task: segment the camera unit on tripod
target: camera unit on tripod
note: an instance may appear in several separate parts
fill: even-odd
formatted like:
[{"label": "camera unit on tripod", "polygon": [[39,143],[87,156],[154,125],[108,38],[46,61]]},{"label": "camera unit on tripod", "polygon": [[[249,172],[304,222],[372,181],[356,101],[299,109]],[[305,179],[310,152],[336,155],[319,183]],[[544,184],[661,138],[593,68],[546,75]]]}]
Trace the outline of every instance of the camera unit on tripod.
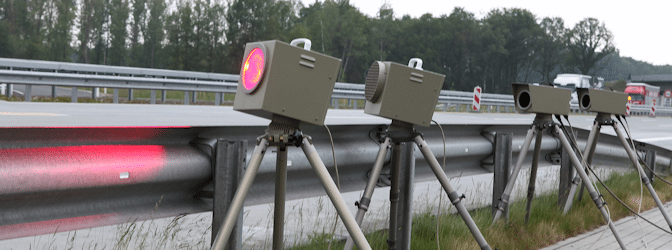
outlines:
[{"label": "camera unit on tripod", "polygon": [[538,113],[564,115],[568,114],[570,109],[569,103],[571,99],[571,90],[567,89],[551,87],[552,86],[541,86],[517,83],[512,83],[515,106],[516,110],[523,113]]},{"label": "camera unit on tripod", "polygon": [[579,108],[584,111],[588,111],[602,113],[618,115],[625,115],[628,94],[621,92],[583,88],[577,88],[577,93],[579,97]]}]

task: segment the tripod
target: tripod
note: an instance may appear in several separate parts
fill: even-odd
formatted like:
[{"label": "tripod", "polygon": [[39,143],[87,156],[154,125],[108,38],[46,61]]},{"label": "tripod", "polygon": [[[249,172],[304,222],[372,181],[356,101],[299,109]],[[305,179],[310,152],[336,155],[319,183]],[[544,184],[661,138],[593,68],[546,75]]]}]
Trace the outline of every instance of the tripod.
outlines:
[{"label": "tripod", "polygon": [[309,136],[303,135],[299,127],[300,121],[289,117],[273,114],[272,120],[267,129],[266,134],[258,138],[257,145],[251,158],[248,167],[234,196],[233,200],[220,230],[214,241],[211,249],[216,250],[224,249],[237,220],[239,214],[266,151],[269,146],[278,148],[276,166],[275,201],[273,237],[273,249],[283,249],[285,193],[287,170],[287,146],[301,147],[307,159],[315,171],[350,235],[359,249],[371,249],[362,232],[352,215],[348,210],[346,203],[340,195],[339,191],[313,145]]},{"label": "tripod", "polygon": [[[455,207],[478,243],[481,249],[487,250],[491,249],[462,202],[464,195],[460,196],[451,186],[448,178],[443,171],[421,134],[414,130],[413,124],[393,119],[391,124],[388,128],[387,134],[384,137],[372,169],[370,177],[361,200],[357,203],[358,209],[356,216],[356,223],[361,224],[364,216],[368,209],[375,186],[381,172],[387,154],[391,144],[395,144],[392,148],[391,184],[390,197],[390,215],[389,230],[388,249],[396,249],[397,233],[397,220],[399,189],[401,146],[401,142],[415,142],[445,191],[448,195],[451,202]],[[352,249],[353,243],[353,238],[348,238],[344,249],[348,250]],[[408,233],[402,236],[408,238],[404,242],[410,245],[410,230],[406,230]],[[403,249],[410,247],[408,246],[402,246]],[[405,197],[409,200],[413,197]]]},{"label": "tripod", "polygon": [[[597,140],[602,126],[607,125],[612,126],[628,155],[633,163],[635,169],[639,172],[643,183],[647,188],[663,216],[669,227],[672,229],[672,221],[671,221],[649,179],[643,170],[637,158],[636,152],[631,147],[631,146],[620,130],[616,121],[611,118],[611,114],[603,113],[598,113],[595,119],[593,127],[589,135],[584,151],[584,155],[588,155],[586,161],[589,167],[591,165],[593,157],[597,144]],[[563,213],[567,214],[573,203],[573,198],[578,186],[579,180],[573,180],[566,203],[564,207]]]},{"label": "tripod", "polygon": [[502,195],[499,199],[501,201],[495,207],[497,210],[493,220],[493,223],[498,221],[501,217],[503,212],[508,205],[509,199],[524,160],[531,143],[532,138],[536,133],[536,138],[532,165],[530,177],[530,184],[528,187],[526,221],[529,220],[530,207],[534,192],[534,184],[536,180],[536,174],[538,167],[538,161],[540,153],[542,134],[543,130],[549,129],[553,129],[557,136],[560,140],[563,147],[567,152],[574,167],[580,178],[583,182],[596,206],[599,209],[617,241],[622,249],[627,249],[610,218],[606,208],[606,203],[602,200],[601,196],[593,186],[589,177],[583,169],[581,162],[573,150],[567,138],[560,127],[553,120],[551,114],[537,113],[531,127],[528,131],[516,164]]}]

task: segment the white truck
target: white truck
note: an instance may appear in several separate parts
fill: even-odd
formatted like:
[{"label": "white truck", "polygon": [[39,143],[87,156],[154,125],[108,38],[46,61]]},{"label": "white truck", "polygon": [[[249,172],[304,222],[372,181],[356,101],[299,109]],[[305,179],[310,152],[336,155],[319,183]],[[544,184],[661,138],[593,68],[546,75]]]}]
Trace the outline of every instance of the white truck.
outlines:
[{"label": "white truck", "polygon": [[586,75],[574,74],[558,74],[554,80],[553,85],[560,88],[566,88],[572,90],[571,103],[578,103],[578,99],[576,91],[576,88],[589,88],[602,89],[604,85],[604,78],[600,77],[595,77]]}]

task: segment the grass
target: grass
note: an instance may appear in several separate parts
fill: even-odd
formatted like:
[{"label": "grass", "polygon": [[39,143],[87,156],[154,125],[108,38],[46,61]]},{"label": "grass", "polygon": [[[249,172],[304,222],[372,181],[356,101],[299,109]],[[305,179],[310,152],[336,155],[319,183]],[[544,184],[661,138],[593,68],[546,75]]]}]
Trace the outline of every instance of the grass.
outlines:
[{"label": "grass", "polygon": [[[557,192],[552,194],[540,195],[533,200],[529,225],[524,222],[526,200],[523,199],[510,205],[510,218],[508,222],[501,221],[492,226],[492,218],[490,206],[469,212],[488,242],[493,249],[538,249],[596,228],[606,223],[586,191],[580,202],[576,200],[568,215],[563,215],[557,204],[558,197]],[[411,243],[411,249],[437,249],[436,232],[437,219],[441,221],[439,241],[441,249],[480,249],[470,232],[460,217],[455,214],[444,215],[439,218],[432,213],[428,212],[414,216]],[[655,203],[645,186],[642,200],[640,194],[639,178],[636,172],[622,174],[614,173],[604,182],[610,189],[629,206],[636,211],[641,202],[642,211],[655,208]],[[611,214],[611,219],[615,221],[631,214],[599,185],[599,190],[604,196]],[[310,249],[326,249],[333,237],[326,234],[315,234],[308,243],[290,248],[295,250]],[[387,249],[387,230],[379,230],[366,235],[373,249]],[[657,180],[653,185],[662,201],[666,202],[672,199],[672,186]],[[334,241],[331,249],[343,249],[344,241]],[[608,232],[602,237],[609,237]]]}]

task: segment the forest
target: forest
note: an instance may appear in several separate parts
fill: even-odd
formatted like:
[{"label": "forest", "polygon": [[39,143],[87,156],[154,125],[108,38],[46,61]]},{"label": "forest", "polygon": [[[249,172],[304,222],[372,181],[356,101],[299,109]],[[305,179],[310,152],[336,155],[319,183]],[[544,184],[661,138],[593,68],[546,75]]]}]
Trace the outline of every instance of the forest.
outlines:
[{"label": "forest", "polygon": [[416,18],[408,16],[397,18],[389,5],[382,5],[374,17],[365,15],[346,0],[326,0],[305,6],[296,0],[4,0],[0,0],[0,57],[181,70],[238,74],[245,44],[249,42],[275,39],[287,42],[303,36],[312,40],[312,50],[343,59],[337,82],[363,83],[369,67],[374,60],[392,61],[404,64],[414,57],[424,59],[423,69],[447,75],[443,89],[469,91],[478,85],[489,93],[511,93],[510,82],[551,82],[558,73],[575,73],[602,76],[608,81],[623,79],[632,74],[672,73],[672,66],[655,66],[626,57],[621,58],[613,43],[614,36],[602,21],[588,17],[569,28],[560,17],[539,17],[527,10],[516,8],[493,9],[481,19],[459,7],[452,9],[448,15],[435,16],[426,14]]}]

